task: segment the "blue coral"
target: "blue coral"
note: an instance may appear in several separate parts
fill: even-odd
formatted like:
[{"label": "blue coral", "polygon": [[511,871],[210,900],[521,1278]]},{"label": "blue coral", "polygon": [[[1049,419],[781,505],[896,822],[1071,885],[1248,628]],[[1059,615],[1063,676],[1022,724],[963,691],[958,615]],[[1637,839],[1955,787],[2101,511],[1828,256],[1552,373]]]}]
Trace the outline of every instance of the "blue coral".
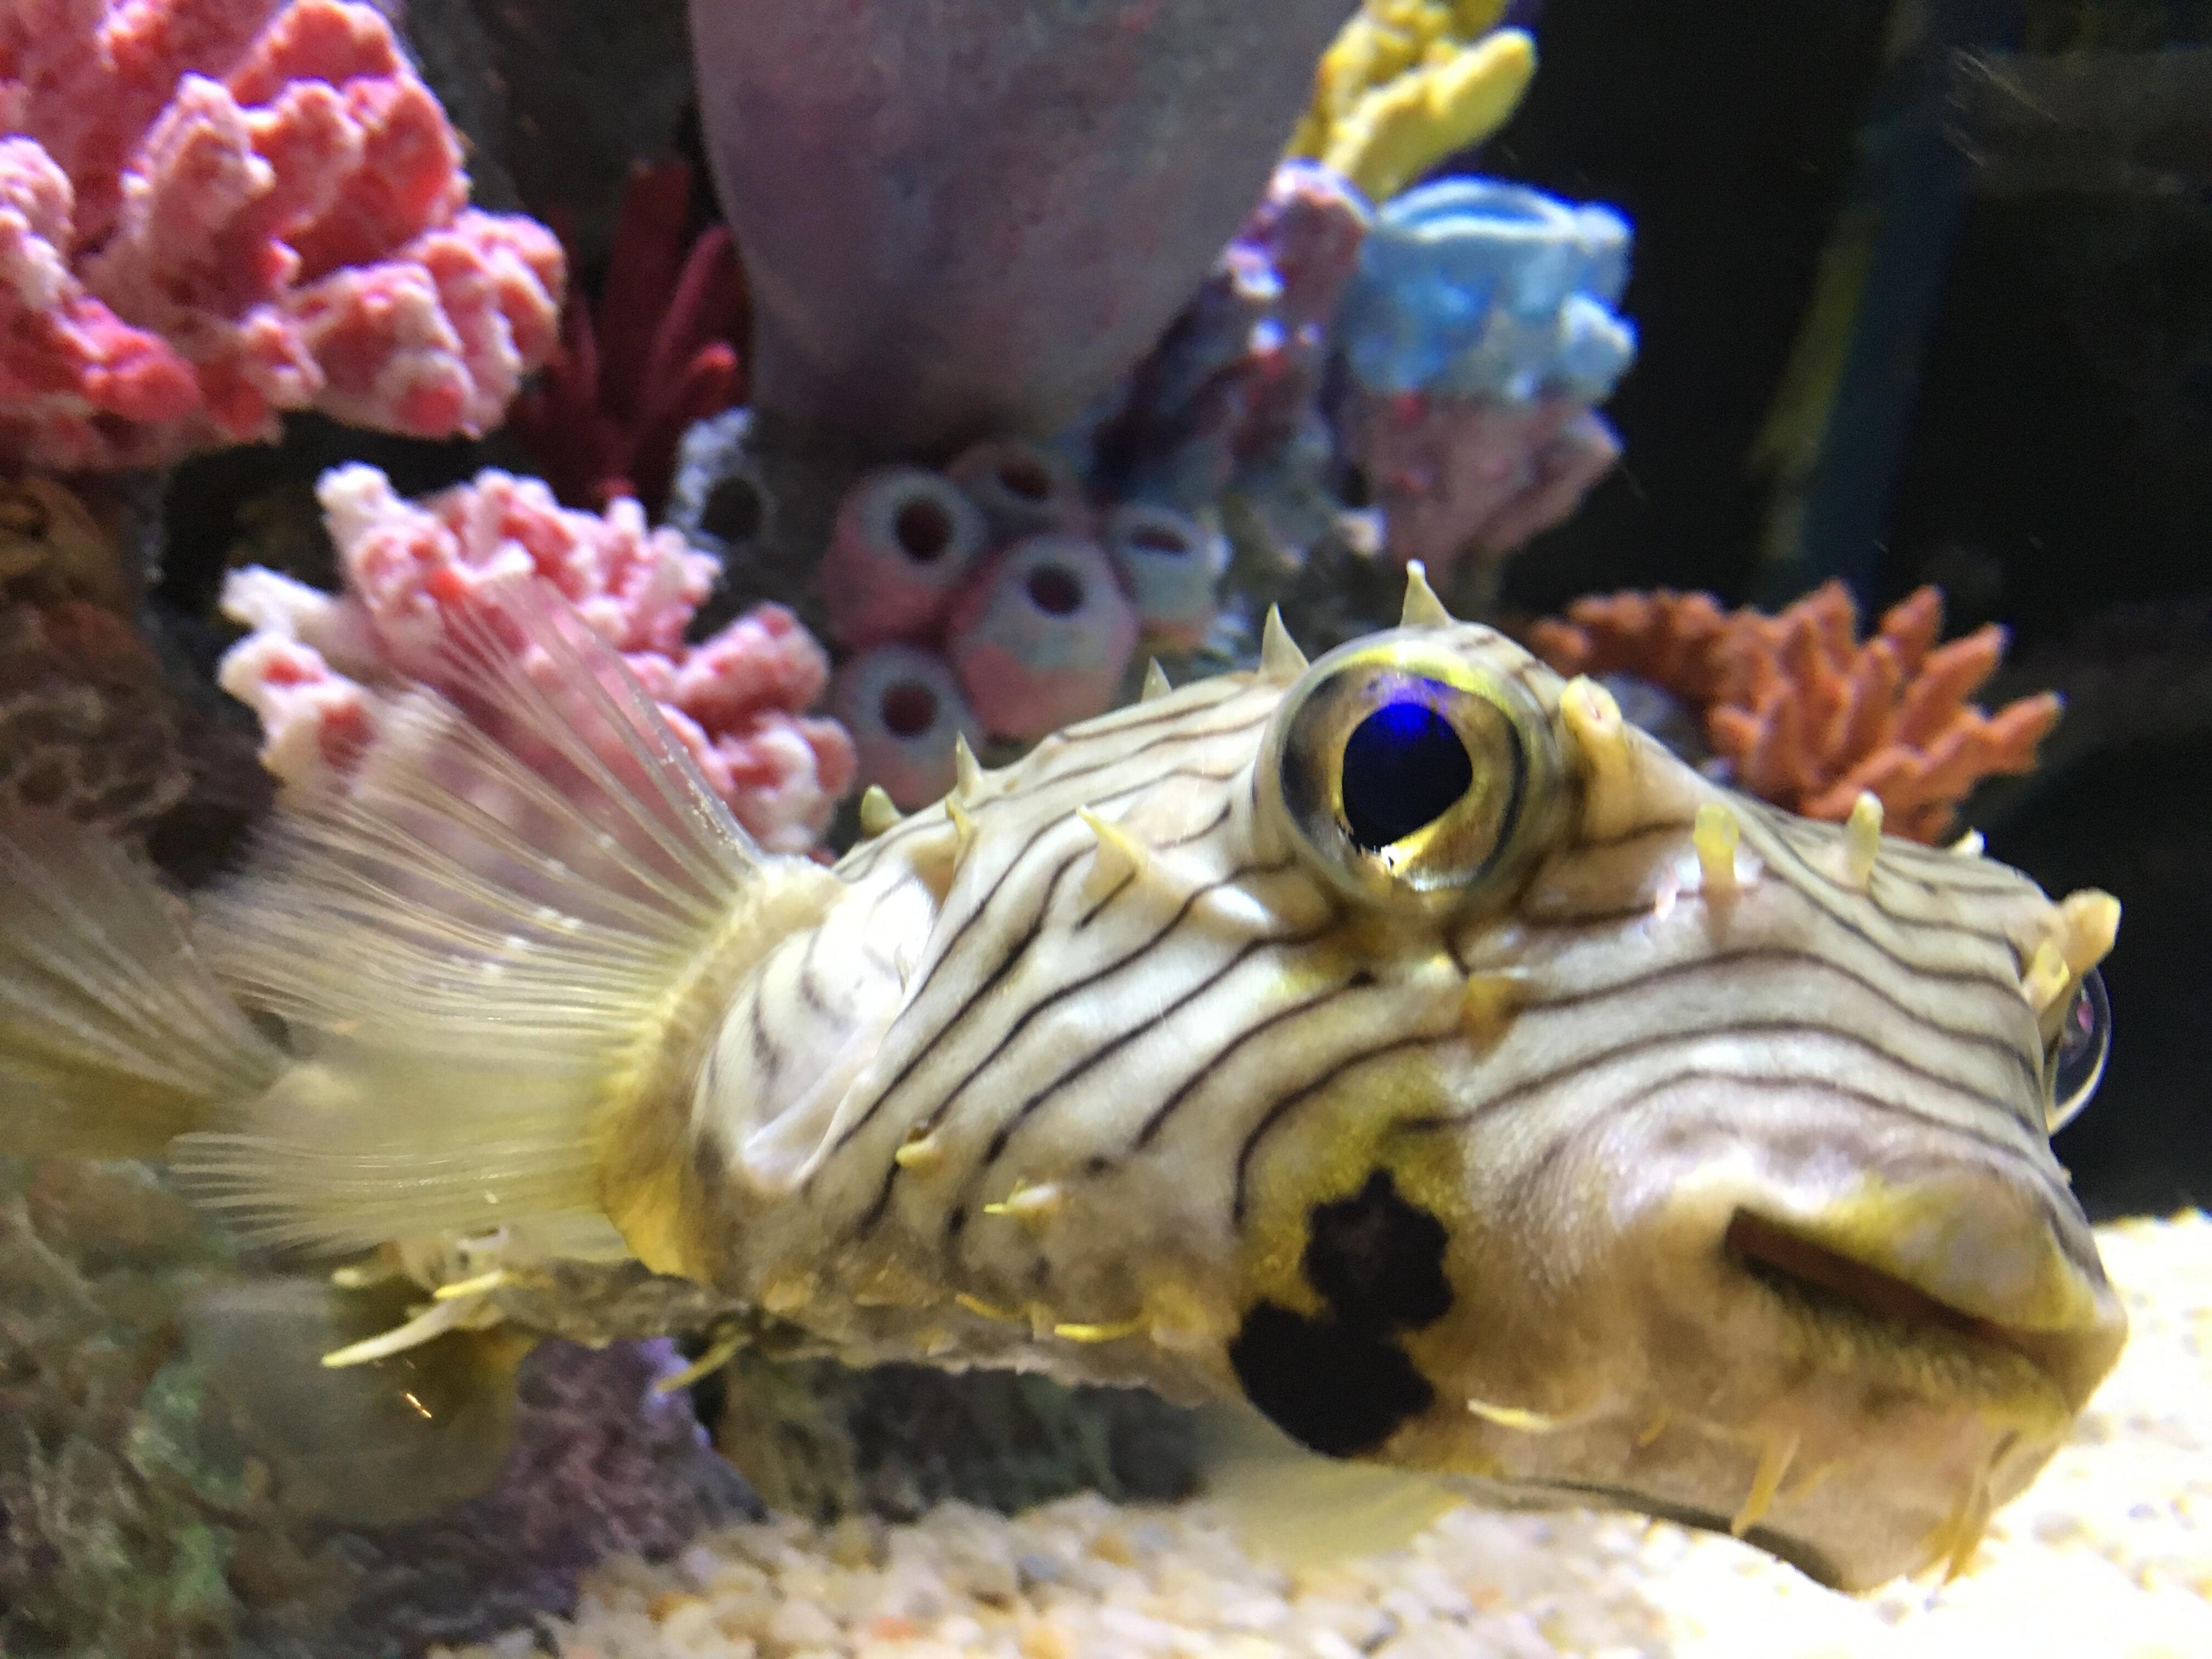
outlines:
[{"label": "blue coral", "polygon": [[1363,246],[1359,266],[1339,318],[1340,337],[1352,374],[1368,391],[1383,395],[1413,392],[1523,403],[1554,394],[1591,404],[1606,398],[1635,356],[1634,327],[1612,309],[1626,283],[1631,231],[1624,217],[1607,207],[1568,204],[1528,188],[1488,179],[1453,178],[1412,191],[1382,209]]}]

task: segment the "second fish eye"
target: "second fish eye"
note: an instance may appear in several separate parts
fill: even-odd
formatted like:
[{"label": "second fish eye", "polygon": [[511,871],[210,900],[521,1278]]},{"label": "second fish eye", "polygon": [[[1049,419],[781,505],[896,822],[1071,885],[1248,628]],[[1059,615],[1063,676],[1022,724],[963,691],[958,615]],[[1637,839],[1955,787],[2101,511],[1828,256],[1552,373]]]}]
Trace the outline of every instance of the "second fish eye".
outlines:
[{"label": "second fish eye", "polygon": [[2050,1097],[2046,1109],[2046,1129],[2054,1133],[2074,1118],[2090,1103],[2101,1080],[2111,1048],[2111,1009],[2100,973],[2093,968],[2080,981],[2049,1055]]}]

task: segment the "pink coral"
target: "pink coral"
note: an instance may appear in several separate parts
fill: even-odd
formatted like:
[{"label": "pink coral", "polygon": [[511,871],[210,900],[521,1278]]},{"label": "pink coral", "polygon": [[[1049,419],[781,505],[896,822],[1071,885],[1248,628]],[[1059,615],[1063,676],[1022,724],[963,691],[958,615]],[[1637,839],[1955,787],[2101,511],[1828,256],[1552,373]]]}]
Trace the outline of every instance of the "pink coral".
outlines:
[{"label": "pink coral", "polygon": [[0,12],[0,461],[60,469],[153,465],[199,447],[273,438],[282,411],[313,407],[351,422],[425,437],[478,433],[497,423],[525,375],[552,353],[564,263],[556,240],[532,221],[470,211],[458,137],[374,7],[326,0],[25,0]]},{"label": "pink coral", "polygon": [[649,531],[635,501],[618,499],[601,515],[562,508],[544,484],[493,471],[416,505],[401,499],[376,469],[354,465],[325,474],[318,489],[347,583],[335,598],[259,568],[237,573],[225,588],[225,612],[256,630],[225,659],[221,683],[263,716],[265,763],[289,781],[345,767],[376,725],[380,689],[405,679],[440,685],[451,621],[487,580],[510,573],[533,573],[559,590],[599,636],[617,649],[692,754],[709,785],[759,842],[774,850],[800,851],[817,839],[855,775],[852,742],[836,721],[805,714],[827,684],[827,656],[787,610],[764,605],[696,647],[685,644],[685,629],[714,582],[714,565],[671,530]]},{"label": "pink coral", "polygon": [[1585,494],[1618,461],[1621,447],[1607,422],[1569,398],[1548,397],[1528,404],[1413,392],[1382,396],[1355,389],[1345,409],[1347,448],[1371,480],[1376,502],[1383,511],[1389,553],[1401,562],[1418,559],[1443,576],[1463,557],[1499,558],[1571,514]]}]

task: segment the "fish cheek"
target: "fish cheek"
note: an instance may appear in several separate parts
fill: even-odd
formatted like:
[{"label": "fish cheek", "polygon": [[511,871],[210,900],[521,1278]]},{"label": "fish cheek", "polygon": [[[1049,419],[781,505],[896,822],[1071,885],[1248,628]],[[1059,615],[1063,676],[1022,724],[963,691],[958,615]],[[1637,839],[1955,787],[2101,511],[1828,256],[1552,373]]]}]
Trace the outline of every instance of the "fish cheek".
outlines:
[{"label": "fish cheek", "polygon": [[1392,1172],[1376,1168],[1359,1192],[1345,1199],[1313,1206],[1303,1263],[1304,1275],[1344,1325],[1417,1330],[1434,1322],[1449,1310],[1453,1297],[1443,1270],[1448,1231],[1433,1213],[1401,1195]]},{"label": "fish cheek", "polygon": [[1338,1458],[1357,1457],[1376,1450],[1406,1421],[1429,1409],[1435,1394],[1400,1346],[1384,1336],[1350,1334],[1332,1317],[1308,1318],[1272,1302],[1261,1302],[1248,1315],[1230,1347],[1231,1361],[1249,1401],[1280,1429],[1311,1450]]},{"label": "fish cheek", "polygon": [[1249,1312],[1230,1348],[1231,1364],[1251,1403],[1298,1443],[1327,1455],[1349,1458],[1374,1452],[1406,1422],[1432,1407],[1436,1393],[1397,1340],[1397,1333],[1423,1328],[1445,1316],[1453,1300],[1443,1265],[1449,1236],[1441,1220],[1401,1194],[1389,1170],[1376,1169],[1358,1192],[1310,1210],[1302,1273],[1325,1305],[1317,1315],[1305,1316],[1272,1300],[1261,1300]]}]

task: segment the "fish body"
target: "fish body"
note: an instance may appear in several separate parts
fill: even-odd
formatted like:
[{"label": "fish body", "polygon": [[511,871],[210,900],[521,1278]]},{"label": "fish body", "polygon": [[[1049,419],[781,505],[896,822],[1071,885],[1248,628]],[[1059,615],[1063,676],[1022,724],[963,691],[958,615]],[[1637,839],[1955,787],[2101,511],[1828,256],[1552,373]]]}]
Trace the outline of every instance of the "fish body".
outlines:
[{"label": "fish body", "polygon": [[[397,698],[346,786],[288,805],[255,863],[165,955],[190,997],[122,1024],[168,1020],[212,1058],[133,1121],[242,1231],[279,1245],[397,1253],[440,1295],[370,1358],[496,1315],[502,1281],[548,1261],[642,1262],[852,1360],[1019,1366],[1253,1411],[1310,1455],[1401,1469],[1495,1501],[1615,1503],[1735,1531],[1832,1583],[1857,1587],[1969,1553],[1990,1513],[2039,1468],[2118,1352],[2125,1326],[2047,1136],[2118,906],[2094,893],[2057,902],[1991,860],[1884,839],[1870,802],[1844,827],[1800,821],[1720,788],[1627,725],[1601,688],[1560,679],[1499,634],[1447,617],[1415,573],[1403,625],[1307,664],[1275,625],[1257,671],[1200,682],[1069,729],[994,773],[964,757],[952,795],[876,833],[832,867],[760,854],[706,793],[649,704],[573,617],[518,585],[464,629],[451,684]],[[52,1145],[94,1107],[89,1054],[128,1045],[47,1042],[18,1114]],[[222,1008],[229,996],[288,1023],[281,1052]],[[0,1063],[37,1024],[26,1000],[0,1030]]]}]

